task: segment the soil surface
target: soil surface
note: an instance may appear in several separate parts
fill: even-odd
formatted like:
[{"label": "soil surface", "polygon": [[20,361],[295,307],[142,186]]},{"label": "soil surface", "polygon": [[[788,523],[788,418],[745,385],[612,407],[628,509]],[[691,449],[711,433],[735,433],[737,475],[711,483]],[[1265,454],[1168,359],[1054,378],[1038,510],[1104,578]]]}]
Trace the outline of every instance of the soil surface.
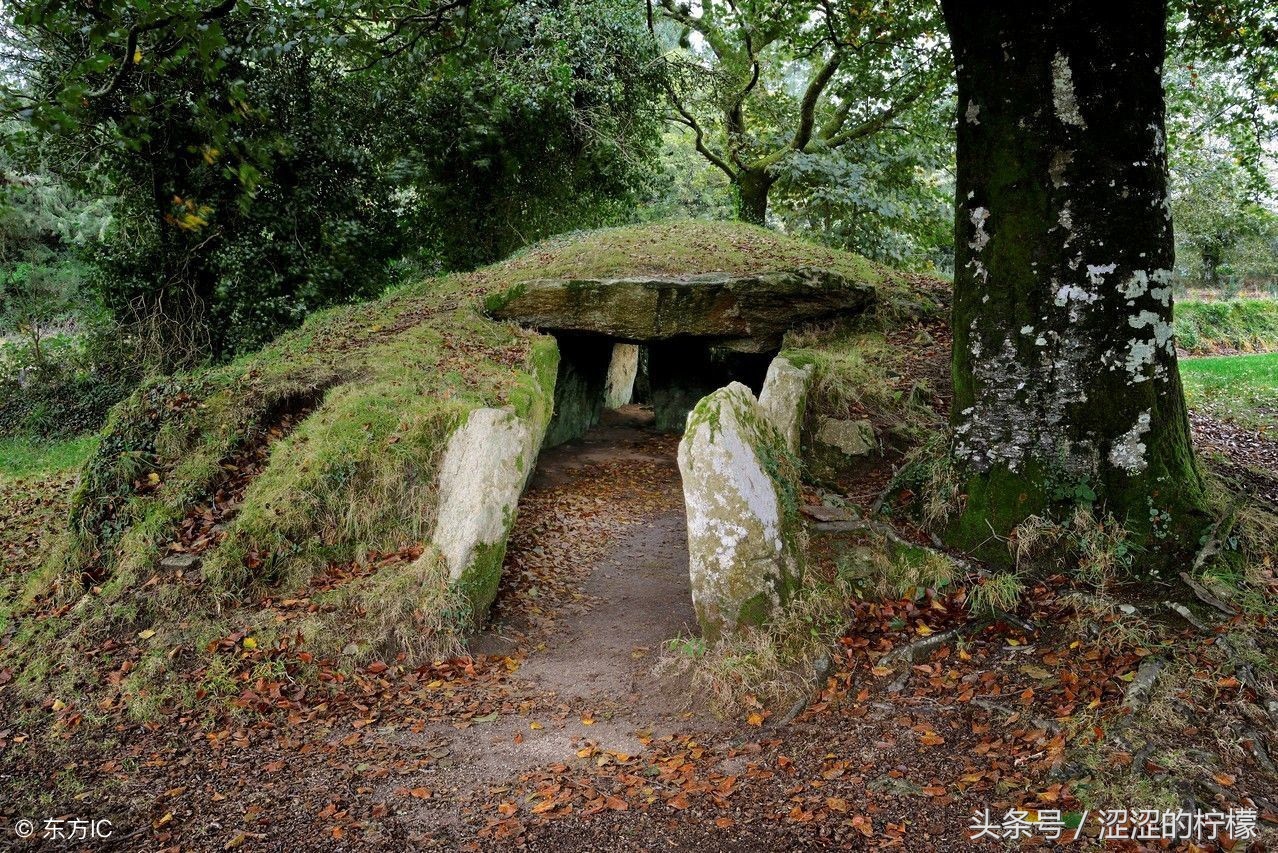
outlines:
[{"label": "soil surface", "polygon": [[[681,493],[674,457],[678,437],[652,433],[632,409],[578,441],[542,455],[511,540],[492,622],[465,658],[416,666],[397,660],[368,662],[354,672],[317,661],[319,688],[269,673],[293,651],[236,652],[236,694],[196,707],[165,708],[143,722],[119,707],[25,702],[8,686],[15,674],[0,669],[0,849],[187,850],[773,850],[889,847],[923,851],[967,847],[975,815],[1079,813],[1090,806],[1216,810],[1251,807],[1269,844],[1278,832],[1274,685],[1239,664],[1218,641],[1224,628],[1204,630],[1155,610],[1139,619],[1118,610],[1080,610],[1065,578],[1053,575],[1027,590],[1015,614],[993,624],[971,619],[965,600],[974,576],[937,589],[912,589],[897,601],[850,601],[847,628],[831,650],[829,673],[796,719],[749,703],[711,715],[676,675],[655,671],[663,643],[692,629]],[[111,838],[83,843],[15,841],[16,820],[110,819]],[[1124,703],[1152,648],[1177,660],[1140,715]],[[830,576],[841,554],[865,542],[815,532],[810,571]],[[1091,813],[1080,832],[1079,850],[1100,847],[1098,815]],[[118,677],[123,651],[89,649],[104,662],[103,680]],[[890,653],[939,635],[947,640],[892,664]],[[27,554],[29,540],[4,538],[9,556]],[[1176,803],[1149,795],[1154,784],[1177,791]],[[34,498],[25,503],[35,520],[49,508]],[[1013,841],[985,839],[986,849],[1006,849]],[[1054,847],[1039,834],[1022,847]],[[1240,615],[1230,627],[1255,631]]]},{"label": "soil surface", "polygon": [[[1251,429],[1221,420],[1204,413],[1190,411],[1190,420],[1196,451],[1203,457],[1240,492],[1269,503],[1278,509],[1278,441],[1271,437],[1272,431]],[[1274,423],[1278,425],[1278,408],[1273,411]]]}]

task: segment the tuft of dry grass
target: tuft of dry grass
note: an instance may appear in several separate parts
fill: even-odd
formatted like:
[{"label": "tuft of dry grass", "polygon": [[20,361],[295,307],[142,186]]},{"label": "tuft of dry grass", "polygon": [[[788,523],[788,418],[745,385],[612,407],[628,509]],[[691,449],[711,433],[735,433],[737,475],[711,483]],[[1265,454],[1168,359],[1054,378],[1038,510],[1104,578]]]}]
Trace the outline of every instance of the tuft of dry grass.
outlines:
[{"label": "tuft of dry grass", "polygon": [[1024,592],[1025,586],[1022,576],[1015,572],[1005,572],[987,576],[969,590],[967,600],[970,611],[979,615],[994,615],[1002,612],[1015,610]]},{"label": "tuft of dry grass", "polygon": [[852,590],[842,582],[814,582],[806,578],[800,594],[765,627],[744,630],[708,645],[700,637],[686,636],[668,641],[657,667],[658,673],[673,673],[688,677],[694,688],[710,697],[716,711],[729,716],[758,701],[770,707],[778,707],[797,698],[810,688],[817,661],[828,653],[831,646],[845,628]]}]

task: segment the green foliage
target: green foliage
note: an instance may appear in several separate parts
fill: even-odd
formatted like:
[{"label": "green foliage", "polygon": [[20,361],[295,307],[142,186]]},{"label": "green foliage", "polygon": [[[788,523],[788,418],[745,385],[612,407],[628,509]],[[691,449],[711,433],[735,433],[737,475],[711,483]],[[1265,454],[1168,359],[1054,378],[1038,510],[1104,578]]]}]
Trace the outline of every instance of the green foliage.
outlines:
[{"label": "green foliage", "polygon": [[1167,103],[1167,144],[1170,178],[1170,203],[1176,228],[1179,277],[1189,283],[1235,291],[1244,283],[1278,282],[1278,196],[1273,183],[1274,145],[1278,140],[1278,86],[1274,83],[1278,64],[1278,15],[1249,0],[1209,3],[1190,0],[1173,5],[1165,75]]},{"label": "green foliage", "polygon": [[1238,299],[1222,302],[1203,302],[1184,300],[1175,303],[1174,322],[1177,344],[1193,353],[1210,353],[1222,348],[1246,351],[1278,349],[1278,299]]},{"label": "green foliage", "polygon": [[5,38],[21,69],[0,104],[26,131],[8,141],[28,157],[38,142],[54,172],[113,198],[112,225],[94,254],[103,301],[140,338],[147,362],[163,371],[250,351],[319,308],[374,296],[395,279],[398,258],[410,247],[416,264],[457,268],[488,261],[541,234],[621,217],[630,192],[640,186],[657,127],[653,49],[634,10],[616,0],[498,0],[442,5],[323,0],[302,4],[227,1],[211,7],[188,0],[116,3],[90,8],[20,0]]},{"label": "green foliage", "polygon": [[[424,67],[419,58],[389,61],[382,94],[404,111],[383,129],[406,155],[396,165],[416,200],[412,211],[426,255],[447,269],[464,269],[496,260],[529,243],[555,233],[631,220],[631,208],[646,185],[659,141],[657,105],[661,68],[636,8],[616,0],[526,0],[504,6],[499,14],[471,16],[468,44]],[[427,70],[435,79],[425,87],[419,81]]]},{"label": "green foliage", "polygon": [[[78,256],[80,248],[104,226],[100,205],[85,202],[46,173],[25,171],[0,148],[0,335],[14,336],[24,344],[24,367],[42,369],[46,367],[46,340],[58,325],[73,322],[87,307],[85,288],[87,270]],[[14,353],[0,342],[0,377],[13,369]],[[12,137],[13,127],[0,125],[0,140]]]},{"label": "green foliage", "polygon": [[770,188],[781,178],[778,168],[797,153],[819,158],[806,164],[807,170],[823,166],[827,173],[849,168],[830,161],[833,153],[872,137],[916,104],[932,101],[948,80],[937,5],[918,1],[886,4],[849,0],[737,6],[730,2],[702,2],[696,9],[675,0],[661,0],[657,10],[663,18],[662,38],[670,50],[672,119],[688,129],[697,151],[725,174],[736,192],[740,217],[760,224],[765,220]]},{"label": "green foliage", "polygon": [[914,105],[899,122],[839,148],[797,152],[774,167],[778,180],[772,192],[774,214],[788,229],[898,268],[952,272],[953,263],[953,139],[951,107],[945,98]]},{"label": "green foliage", "polygon": [[115,376],[105,377],[96,374],[63,375],[34,377],[25,388],[12,381],[0,382],[0,436],[11,436],[53,438],[73,436],[97,430],[105,420],[110,409],[129,393],[129,383]]}]

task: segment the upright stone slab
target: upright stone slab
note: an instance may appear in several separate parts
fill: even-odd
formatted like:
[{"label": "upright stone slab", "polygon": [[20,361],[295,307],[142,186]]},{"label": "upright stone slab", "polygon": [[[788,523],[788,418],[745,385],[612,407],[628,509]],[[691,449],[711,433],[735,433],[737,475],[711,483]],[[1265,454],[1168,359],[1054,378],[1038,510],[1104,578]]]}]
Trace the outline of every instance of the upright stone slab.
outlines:
[{"label": "upright stone slab", "polygon": [[687,514],[692,597],[704,638],[711,641],[745,626],[762,626],[775,610],[787,602],[797,587],[802,571],[802,526],[798,511],[798,467],[777,430],[768,422],[750,389],[736,382],[702,399],[690,414],[678,454]]},{"label": "upright stone slab", "polygon": [[863,476],[868,467],[873,465],[880,452],[879,441],[872,423],[867,419],[853,420],[821,417],[808,426],[812,431],[804,436],[803,453],[805,473],[818,482],[831,487],[840,487]]},{"label": "upright stone slab", "polygon": [[782,436],[789,452],[797,454],[800,448],[800,438],[813,369],[811,364],[799,367],[783,356],[778,356],[770,363],[759,398],[759,404],[768,420]]},{"label": "upright stone slab", "polygon": [[613,352],[613,344],[606,339],[590,336],[561,336],[558,340],[560,358],[554,393],[554,412],[544,440],[544,446],[549,448],[580,437],[598,423],[605,404],[605,388]]},{"label": "upright stone slab", "polygon": [[506,542],[514,522],[518,500],[533,469],[545,430],[545,422],[522,418],[509,409],[480,408],[472,411],[464,424],[454,432],[445,451],[439,470],[439,502],[432,543],[448,569],[449,579],[467,596],[475,613],[482,613],[490,606],[496,594]]},{"label": "upright stone slab", "polygon": [[613,346],[611,358],[605,384],[604,397],[604,408],[615,409],[630,403],[632,399],[639,366],[639,345],[618,343]]}]

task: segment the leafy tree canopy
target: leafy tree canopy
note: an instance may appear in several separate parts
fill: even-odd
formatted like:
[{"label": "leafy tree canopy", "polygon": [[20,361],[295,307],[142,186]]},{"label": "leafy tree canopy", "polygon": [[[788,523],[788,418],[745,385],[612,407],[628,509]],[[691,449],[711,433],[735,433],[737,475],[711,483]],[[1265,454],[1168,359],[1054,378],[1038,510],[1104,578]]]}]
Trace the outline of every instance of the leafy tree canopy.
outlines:
[{"label": "leafy tree canopy", "polygon": [[695,8],[681,0],[661,0],[657,11],[678,33],[679,48],[670,54],[675,71],[669,91],[673,120],[685,125],[694,136],[696,149],[731,181],[739,196],[741,218],[760,222],[766,217],[768,194],[785,162],[796,155],[816,155],[845,148],[884,129],[916,103],[935,97],[949,78],[938,7],[932,3],[911,1],[819,0],[812,2],[729,2],[702,0]]},{"label": "leafy tree canopy", "polygon": [[656,66],[641,14],[614,0],[469,0],[409,4],[338,0],[298,3],[178,0],[77,3],[19,0],[5,34],[9,54],[2,106],[27,132],[9,138],[16,152],[30,152],[37,138],[54,173],[80,186],[89,183],[116,199],[109,238],[97,256],[104,300],[118,315],[179,346],[156,356],[165,368],[206,354],[227,355],[253,348],[318,307],[374,294],[392,278],[392,262],[410,249],[427,263],[455,267],[483,262],[547,231],[597,223],[642,183],[643,165],[656,141]]}]

